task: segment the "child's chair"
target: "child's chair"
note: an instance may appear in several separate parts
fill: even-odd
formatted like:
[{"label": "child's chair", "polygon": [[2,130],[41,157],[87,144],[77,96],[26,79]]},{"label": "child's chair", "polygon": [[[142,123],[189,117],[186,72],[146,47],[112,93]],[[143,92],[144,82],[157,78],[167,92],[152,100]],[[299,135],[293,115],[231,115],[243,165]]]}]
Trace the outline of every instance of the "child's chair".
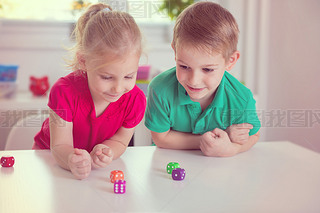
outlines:
[{"label": "child's chair", "polygon": [[6,143],[5,148],[5,150],[31,150],[34,142],[34,137],[38,131],[40,131],[43,121],[49,116],[46,114],[33,114],[35,115],[30,115],[21,119],[14,125],[9,133]]}]

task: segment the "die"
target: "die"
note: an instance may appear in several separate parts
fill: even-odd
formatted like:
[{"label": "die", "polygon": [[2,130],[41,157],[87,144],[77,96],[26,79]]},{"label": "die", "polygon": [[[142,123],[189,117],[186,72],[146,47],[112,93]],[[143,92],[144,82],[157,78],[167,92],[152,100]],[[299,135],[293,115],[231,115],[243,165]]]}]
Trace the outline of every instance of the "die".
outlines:
[{"label": "die", "polygon": [[12,167],[14,165],[15,161],[14,157],[12,156],[4,156],[2,157],[1,158],[1,166],[4,167]]},{"label": "die", "polygon": [[171,162],[167,164],[167,173],[170,174],[171,174],[173,169],[180,168],[180,165],[176,162]]},{"label": "die", "polygon": [[175,180],[179,181],[184,180],[186,174],[184,169],[182,168],[177,168],[173,170],[172,173],[172,179]]},{"label": "die", "polygon": [[124,180],[124,175],[122,171],[120,170],[115,170],[111,172],[110,175],[110,179],[113,184],[116,180]]},{"label": "die", "polygon": [[126,181],[124,180],[116,180],[114,183],[114,193],[119,194],[124,194],[126,191]]}]

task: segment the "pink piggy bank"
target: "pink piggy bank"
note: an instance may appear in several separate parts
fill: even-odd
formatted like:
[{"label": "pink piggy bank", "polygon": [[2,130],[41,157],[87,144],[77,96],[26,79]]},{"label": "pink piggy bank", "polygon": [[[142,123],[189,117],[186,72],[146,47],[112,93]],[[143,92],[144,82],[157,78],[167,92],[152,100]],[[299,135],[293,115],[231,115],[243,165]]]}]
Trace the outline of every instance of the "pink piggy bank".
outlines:
[{"label": "pink piggy bank", "polygon": [[30,79],[30,91],[32,91],[33,95],[38,96],[46,95],[46,91],[47,92],[49,88],[49,83],[48,78],[49,77],[45,76],[41,78],[37,78],[33,76],[31,76]]}]

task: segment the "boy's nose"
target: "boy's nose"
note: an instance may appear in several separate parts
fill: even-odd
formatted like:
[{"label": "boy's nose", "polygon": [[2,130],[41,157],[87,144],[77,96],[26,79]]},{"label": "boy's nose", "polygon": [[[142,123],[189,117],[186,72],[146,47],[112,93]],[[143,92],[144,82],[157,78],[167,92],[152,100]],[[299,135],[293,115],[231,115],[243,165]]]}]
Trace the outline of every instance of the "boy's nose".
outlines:
[{"label": "boy's nose", "polygon": [[193,85],[197,85],[199,83],[199,79],[200,77],[197,73],[193,72],[191,72],[189,76],[189,80],[188,78],[190,84]]}]

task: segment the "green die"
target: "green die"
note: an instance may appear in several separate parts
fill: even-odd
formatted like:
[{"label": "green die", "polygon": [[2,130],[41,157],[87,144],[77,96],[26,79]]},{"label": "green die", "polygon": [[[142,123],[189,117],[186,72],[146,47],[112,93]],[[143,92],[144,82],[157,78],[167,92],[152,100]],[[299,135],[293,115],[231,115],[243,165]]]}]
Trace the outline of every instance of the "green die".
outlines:
[{"label": "green die", "polygon": [[171,174],[174,169],[179,168],[180,168],[180,165],[176,162],[171,162],[167,164],[167,173],[170,174]]}]

